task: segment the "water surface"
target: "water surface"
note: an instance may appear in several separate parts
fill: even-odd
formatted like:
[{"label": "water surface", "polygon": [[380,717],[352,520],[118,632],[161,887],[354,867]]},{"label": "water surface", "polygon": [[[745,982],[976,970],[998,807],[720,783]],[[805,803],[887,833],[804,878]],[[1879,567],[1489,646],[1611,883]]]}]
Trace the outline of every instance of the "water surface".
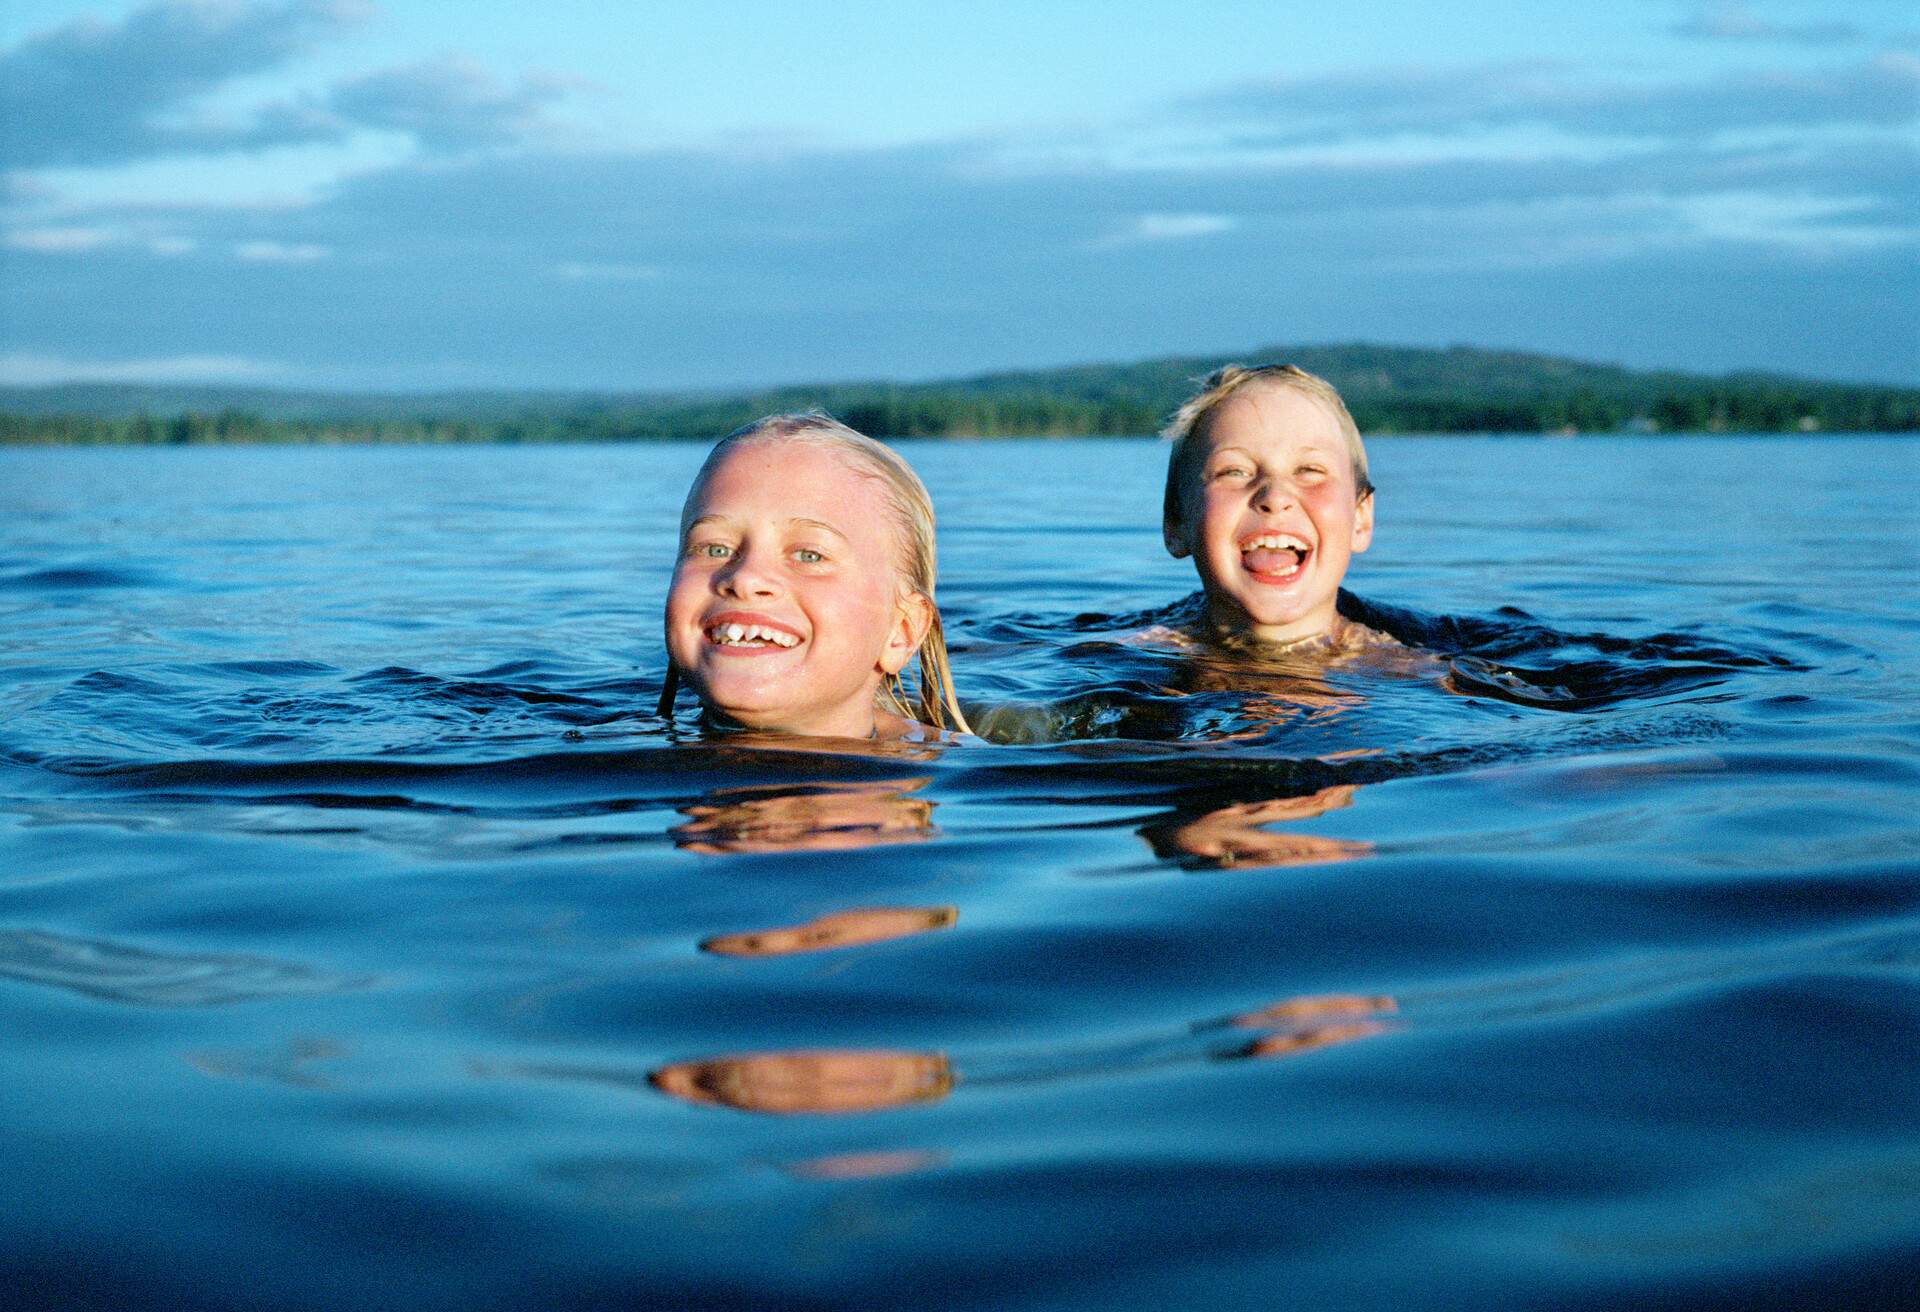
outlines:
[{"label": "water surface", "polygon": [[1378,439],[1379,532],[1349,578],[1349,609],[1433,654],[1413,667],[1228,671],[1119,640],[1181,610],[1192,575],[1158,546],[1160,448],[1138,441],[910,445],[942,514],[942,591],[961,692],[1009,744],[856,756],[752,749],[652,715],[664,662],[657,633],[679,500],[701,448],[0,450],[0,1134],[7,1147],[0,1253],[29,1306],[122,1308],[517,1307],[1906,1307],[1920,1277],[1920,617],[1912,439]]}]

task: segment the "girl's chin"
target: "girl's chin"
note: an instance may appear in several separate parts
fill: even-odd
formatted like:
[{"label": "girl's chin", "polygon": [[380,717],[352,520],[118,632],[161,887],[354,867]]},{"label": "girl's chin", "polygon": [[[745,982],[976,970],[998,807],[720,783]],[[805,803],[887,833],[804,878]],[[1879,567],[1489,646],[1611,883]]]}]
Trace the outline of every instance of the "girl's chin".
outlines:
[{"label": "girl's chin", "polygon": [[716,701],[702,698],[707,716],[722,727],[747,732],[809,736],[864,738],[873,736],[876,724],[875,714],[870,709],[863,717],[857,710],[836,712],[830,709],[803,707],[726,705]]}]

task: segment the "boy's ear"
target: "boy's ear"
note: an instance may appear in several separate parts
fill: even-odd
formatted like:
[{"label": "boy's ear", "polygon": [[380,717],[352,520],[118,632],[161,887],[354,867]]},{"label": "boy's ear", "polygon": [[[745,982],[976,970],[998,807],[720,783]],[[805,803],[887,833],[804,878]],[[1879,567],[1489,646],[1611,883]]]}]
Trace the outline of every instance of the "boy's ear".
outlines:
[{"label": "boy's ear", "polygon": [[922,593],[910,590],[901,592],[896,603],[886,645],[880,657],[879,667],[884,676],[896,675],[909,663],[925,639],[932,623],[934,611],[932,602]]},{"label": "boy's ear", "polygon": [[1370,489],[1357,505],[1353,528],[1351,551],[1356,554],[1366,551],[1371,541],[1374,523],[1375,494]]},{"label": "boy's ear", "polygon": [[1185,526],[1172,513],[1163,516],[1163,540],[1167,551],[1175,559],[1185,558],[1191,554],[1191,547]]}]

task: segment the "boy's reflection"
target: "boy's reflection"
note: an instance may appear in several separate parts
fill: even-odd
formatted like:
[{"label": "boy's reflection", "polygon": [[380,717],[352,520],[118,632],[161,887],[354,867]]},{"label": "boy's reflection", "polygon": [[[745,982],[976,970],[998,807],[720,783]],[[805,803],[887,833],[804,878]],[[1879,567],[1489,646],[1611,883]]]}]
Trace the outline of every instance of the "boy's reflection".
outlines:
[{"label": "boy's reflection", "polygon": [[[868,1112],[942,1100],[960,1078],[942,1053],[893,1050],[793,1050],[734,1055],[669,1065],[649,1074],[653,1088],[686,1102],[773,1114]],[[1117,1044],[1107,1051],[1041,1052],[980,1061],[983,1069],[967,1078],[975,1086],[1022,1084],[1192,1061],[1261,1058],[1299,1054],[1387,1032],[1396,1001],[1384,995],[1334,994],[1289,998],[1262,1008],[1192,1025],[1179,1034]],[[1250,1040],[1235,1033],[1223,1044],[1222,1033],[1257,1030]]]},{"label": "boy's reflection", "polygon": [[1228,1024],[1235,1028],[1267,1031],[1235,1055],[1250,1057],[1290,1055],[1383,1033],[1389,1026],[1379,1018],[1397,1012],[1397,1004],[1391,996],[1338,994],[1287,999],[1264,1008],[1230,1017]]},{"label": "boy's reflection", "polygon": [[679,808],[688,820],[668,831],[678,848],[707,854],[850,849],[874,845],[920,841],[937,834],[932,822],[933,802],[908,795],[930,781],[921,778],[895,781],[824,782],[795,785],[754,786],[711,791],[701,802]]},{"label": "boy's reflection", "polygon": [[826,914],[803,924],[742,933],[717,935],[700,942],[703,951],[729,956],[754,957],[796,954],[862,945],[950,927],[958,920],[958,907],[952,905],[929,907],[888,907],[856,908]]},{"label": "boy's reflection", "polygon": [[1272,831],[1266,825],[1309,819],[1349,805],[1356,789],[1354,785],[1336,785],[1302,796],[1251,801],[1221,801],[1219,794],[1203,794],[1139,830],[1158,857],[1178,860],[1190,868],[1249,866],[1288,866],[1348,861],[1372,854],[1372,843],[1320,835]]}]

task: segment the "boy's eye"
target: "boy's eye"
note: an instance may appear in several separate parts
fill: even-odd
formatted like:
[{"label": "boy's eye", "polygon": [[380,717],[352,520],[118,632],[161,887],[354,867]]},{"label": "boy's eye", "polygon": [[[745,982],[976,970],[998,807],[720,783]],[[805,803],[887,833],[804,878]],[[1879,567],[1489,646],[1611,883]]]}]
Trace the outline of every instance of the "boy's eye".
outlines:
[{"label": "boy's eye", "polygon": [[689,550],[688,554],[695,557],[714,558],[723,558],[731,554],[732,548],[723,543],[709,542],[694,544]]},{"label": "boy's eye", "polygon": [[813,549],[801,547],[792,549],[791,556],[797,563],[811,564],[824,562],[826,558],[823,553]]},{"label": "boy's eye", "polygon": [[1323,475],[1325,472],[1324,468],[1315,464],[1306,464],[1298,467],[1296,473],[1301,475],[1316,476]]}]

